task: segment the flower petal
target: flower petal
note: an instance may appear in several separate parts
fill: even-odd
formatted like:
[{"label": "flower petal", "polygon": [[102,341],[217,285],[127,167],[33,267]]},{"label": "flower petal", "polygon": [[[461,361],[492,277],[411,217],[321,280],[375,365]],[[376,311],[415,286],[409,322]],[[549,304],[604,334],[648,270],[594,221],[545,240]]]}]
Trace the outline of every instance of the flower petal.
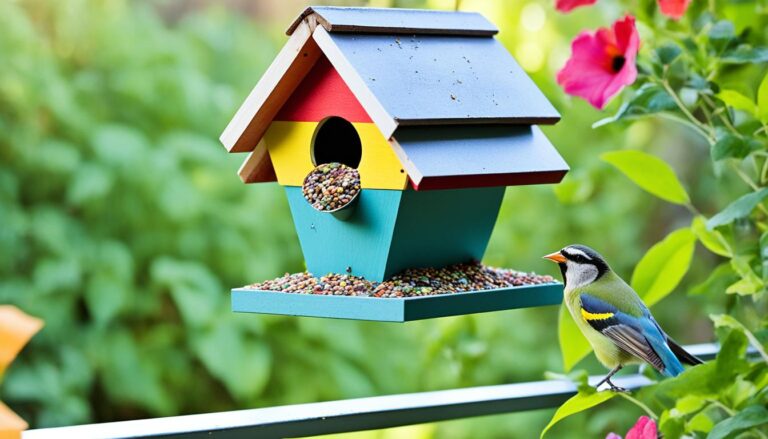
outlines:
[{"label": "flower petal", "polygon": [[559,11],[565,13],[569,12],[574,9],[581,6],[592,5],[598,0],[555,0],[555,8]]},{"label": "flower petal", "polygon": [[22,348],[26,345],[30,338],[42,328],[43,324],[42,320],[29,316],[13,306],[5,305],[0,307],[0,374],[13,361]]},{"label": "flower petal", "polygon": [[675,20],[680,19],[685,13],[687,9],[691,2],[691,0],[658,0],[658,4],[660,9],[663,14]]},{"label": "flower petal", "polygon": [[[558,73],[557,81],[569,95],[580,96],[601,110],[611,98],[627,85],[632,84],[638,75],[635,63],[640,42],[633,17],[629,16],[615,22],[611,28],[600,28],[593,34],[582,32],[572,41],[572,56]],[[619,56],[623,58],[620,68],[614,65]]]},{"label": "flower petal", "polygon": [[628,431],[625,439],[657,439],[657,426],[655,422],[646,416],[641,416],[638,420],[636,424]]}]

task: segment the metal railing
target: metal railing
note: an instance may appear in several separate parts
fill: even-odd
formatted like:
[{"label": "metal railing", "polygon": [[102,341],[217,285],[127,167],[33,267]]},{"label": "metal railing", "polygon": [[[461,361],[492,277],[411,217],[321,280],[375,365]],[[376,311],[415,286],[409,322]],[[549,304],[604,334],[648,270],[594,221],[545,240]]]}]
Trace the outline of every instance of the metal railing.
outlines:
[{"label": "metal railing", "polygon": [[[23,433],[23,439],[155,437],[174,438],[252,438],[297,437],[377,429],[480,416],[557,407],[577,392],[573,383],[562,381],[538,381],[532,382],[383,396],[225,412],[54,428],[30,430]],[[616,385],[632,390],[651,384],[651,380],[642,375],[636,374],[617,377],[612,380]],[[686,350],[705,360],[713,358],[719,349],[715,344],[686,345]],[[602,376],[590,377],[590,384],[596,384]]]}]

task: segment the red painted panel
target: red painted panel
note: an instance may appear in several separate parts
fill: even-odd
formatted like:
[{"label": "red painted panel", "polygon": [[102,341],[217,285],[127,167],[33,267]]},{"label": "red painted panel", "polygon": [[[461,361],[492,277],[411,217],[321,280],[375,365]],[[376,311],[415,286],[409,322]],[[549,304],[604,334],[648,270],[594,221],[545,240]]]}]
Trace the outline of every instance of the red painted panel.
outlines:
[{"label": "red painted panel", "polygon": [[411,180],[412,187],[416,190],[427,190],[458,189],[474,187],[510,186],[543,184],[552,184],[559,183],[563,178],[567,171],[543,171],[538,172],[507,174],[474,175],[452,176],[428,177],[423,178],[419,183]]},{"label": "red painted panel", "polygon": [[280,110],[274,120],[281,121],[302,121],[306,122],[319,121],[329,116],[340,116],[351,122],[372,122],[367,113],[326,57],[321,56],[314,66]]}]

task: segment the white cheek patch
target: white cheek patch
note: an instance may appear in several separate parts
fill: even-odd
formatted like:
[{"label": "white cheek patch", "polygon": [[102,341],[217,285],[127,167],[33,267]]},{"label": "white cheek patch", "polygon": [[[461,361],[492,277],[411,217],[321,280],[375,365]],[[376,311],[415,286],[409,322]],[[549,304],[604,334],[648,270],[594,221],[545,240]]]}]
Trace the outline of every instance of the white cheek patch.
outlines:
[{"label": "white cheek patch", "polygon": [[593,264],[581,264],[571,261],[567,261],[567,268],[566,272],[567,280],[567,287],[570,289],[581,287],[589,284],[595,281],[599,274],[598,270]]}]

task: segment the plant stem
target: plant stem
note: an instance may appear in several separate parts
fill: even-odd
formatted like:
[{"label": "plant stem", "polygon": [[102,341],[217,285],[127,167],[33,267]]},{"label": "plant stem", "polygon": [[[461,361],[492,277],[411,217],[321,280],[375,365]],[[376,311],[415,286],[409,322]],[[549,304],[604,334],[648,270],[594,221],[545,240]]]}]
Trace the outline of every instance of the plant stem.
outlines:
[{"label": "plant stem", "polygon": [[714,144],[715,138],[710,132],[709,127],[701,123],[688,109],[674,90],[666,79],[660,80],[662,86],[673,99],[680,110],[689,120],[693,125],[697,126],[704,136],[712,144]]},{"label": "plant stem", "polygon": [[669,113],[658,113],[657,116],[661,118],[673,121],[689,127],[706,139],[711,147],[714,143],[710,138],[707,133],[698,126],[692,123],[688,120]]},{"label": "plant stem", "polygon": [[760,187],[743,171],[739,168],[737,164],[733,163],[732,162],[732,167],[733,169],[741,179],[755,191],[761,190],[760,189]]},{"label": "plant stem", "polygon": [[658,416],[646,405],[637,399],[633,397],[627,393],[623,392],[619,392],[618,395],[633,403],[644,411],[653,419],[658,420]]},{"label": "plant stem", "polygon": [[762,169],[760,179],[760,183],[763,184],[768,180],[768,160],[765,160]]},{"label": "plant stem", "polygon": [[768,363],[768,354],[763,348],[761,343],[754,334],[745,327],[744,330],[744,334],[755,349],[761,356],[764,362]]},{"label": "plant stem", "polygon": [[736,412],[732,409],[728,407],[721,402],[717,400],[709,400],[712,404],[718,407],[727,413],[731,417],[735,416]]},{"label": "plant stem", "polygon": [[[741,179],[755,191],[759,191],[760,187],[745,173],[738,167],[738,164],[732,162],[732,167],[733,169]],[[757,206],[760,211],[768,217],[768,211],[761,202]]]},{"label": "plant stem", "polygon": [[708,104],[713,108],[714,112],[728,129],[741,138],[741,135],[736,129],[731,122],[729,118],[723,115],[723,111],[727,111],[728,109],[718,108],[717,104],[708,97],[702,94],[702,98],[706,104]]}]

